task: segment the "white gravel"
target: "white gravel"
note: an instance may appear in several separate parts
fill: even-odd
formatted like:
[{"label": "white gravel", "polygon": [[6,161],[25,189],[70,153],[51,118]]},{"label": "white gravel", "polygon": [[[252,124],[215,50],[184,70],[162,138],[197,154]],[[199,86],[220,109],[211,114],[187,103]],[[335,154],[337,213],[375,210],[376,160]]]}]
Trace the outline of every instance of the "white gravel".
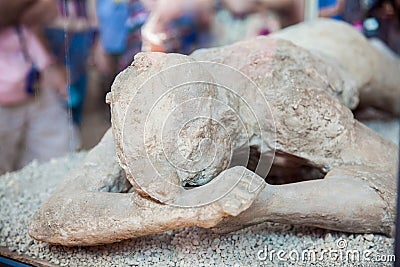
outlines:
[{"label": "white gravel", "polygon": [[[192,227],[125,241],[109,245],[93,247],[66,247],[50,245],[33,240],[27,235],[27,228],[30,218],[44,200],[62,179],[64,175],[82,161],[86,153],[78,153],[40,165],[33,163],[19,172],[4,175],[0,177],[0,247],[5,247],[17,254],[62,266],[249,266],[392,266],[393,262],[386,259],[393,253],[393,239],[380,235],[364,234],[366,235],[349,234],[312,228],[266,223],[244,229],[233,233],[221,235],[215,234],[208,230]],[[375,262],[362,261],[364,252],[369,259],[374,259],[386,257],[385,261]],[[316,252],[316,260],[302,257],[302,253]],[[398,124],[393,133],[393,140],[397,140]],[[360,261],[352,257],[356,254],[361,256]],[[271,260],[265,250],[269,253],[274,250]],[[299,253],[299,260],[295,260],[297,253]],[[283,259],[279,260],[278,251]]]}]

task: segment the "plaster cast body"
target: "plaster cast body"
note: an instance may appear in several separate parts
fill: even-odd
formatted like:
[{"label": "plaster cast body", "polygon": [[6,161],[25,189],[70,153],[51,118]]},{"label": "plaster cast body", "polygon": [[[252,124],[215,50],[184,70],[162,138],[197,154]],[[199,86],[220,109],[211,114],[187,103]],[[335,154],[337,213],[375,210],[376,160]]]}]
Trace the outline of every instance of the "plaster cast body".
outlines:
[{"label": "plaster cast body", "polygon": [[[112,128],[88,155],[81,168],[74,171],[43,205],[33,219],[29,233],[33,238],[51,243],[67,245],[89,245],[102,244],[188,226],[211,227],[219,232],[230,231],[265,221],[270,221],[308,225],[350,232],[374,232],[392,235],[394,225],[397,155],[398,147],[367,128],[354,119],[350,109],[358,105],[358,94],[365,88],[367,80],[381,81],[370,77],[372,73],[365,71],[355,78],[351,69],[357,69],[355,63],[337,59],[333,53],[324,61],[323,48],[314,53],[275,37],[263,37],[221,48],[200,50],[189,56],[175,54],[141,53],[136,56],[132,66],[119,74],[107,99],[112,109]],[[242,166],[230,167],[231,154],[224,149],[228,144],[234,153],[250,146],[258,149],[262,166],[267,160],[279,167],[296,169],[304,166],[314,169],[316,174],[311,173],[302,182],[280,185],[266,184],[263,178]],[[199,79],[219,80],[219,73],[195,63],[208,61],[233,67],[251,79],[260,90],[261,95],[247,93],[250,85],[232,78],[230,86],[238,89],[237,95],[212,84],[192,84],[176,91],[167,91],[177,85]],[[179,207],[161,202],[191,201],[180,194],[184,185],[212,184],[213,192],[228,192],[207,205]],[[176,129],[175,121],[189,121],[199,110],[210,117],[206,120],[196,120],[181,129],[177,140],[173,131],[166,132],[164,140],[157,136],[158,123],[174,103],[185,103],[192,99],[197,99],[171,119],[170,129]],[[207,152],[214,149],[218,152],[205,170],[193,172],[203,162],[197,160],[199,150]],[[321,21],[322,25],[336,28],[336,32],[348,31],[349,38],[356,34],[340,23]],[[177,64],[187,71],[186,75],[173,75],[168,71]],[[150,160],[163,178],[146,174]],[[244,103],[249,103],[257,118],[266,118],[256,125]],[[215,99],[232,109],[218,109],[207,99]],[[193,197],[204,194],[200,186],[188,191]],[[157,101],[154,116],[149,116],[144,107],[153,107]],[[307,31],[309,26],[303,25],[296,30]],[[187,162],[188,169],[175,168]],[[222,122],[223,132],[214,122]],[[132,103],[132,99],[142,99],[140,103]],[[266,99],[269,107],[265,109],[265,103],[259,99]],[[230,184],[235,184],[231,191],[226,189]],[[160,92],[167,93],[160,101]],[[143,83],[151,89],[142,90]],[[201,142],[206,138],[213,142]],[[277,158],[270,156],[276,151]],[[344,48],[338,43],[336,49]]]}]

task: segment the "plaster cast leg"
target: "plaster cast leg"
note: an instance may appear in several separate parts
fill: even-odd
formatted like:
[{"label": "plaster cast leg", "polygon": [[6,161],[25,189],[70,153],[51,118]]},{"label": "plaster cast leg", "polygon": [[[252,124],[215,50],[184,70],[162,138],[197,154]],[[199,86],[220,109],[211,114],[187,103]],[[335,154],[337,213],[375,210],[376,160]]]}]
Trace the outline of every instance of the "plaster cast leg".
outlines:
[{"label": "plaster cast leg", "polygon": [[397,155],[398,147],[393,143],[384,139],[356,121],[353,127],[348,129],[349,133],[345,139],[341,140],[343,146],[337,145],[336,149],[341,150],[340,158],[335,162],[335,166],[322,179],[283,185],[267,185],[250,208],[236,217],[229,217],[223,220],[214,230],[221,232],[227,232],[266,221],[314,226],[328,229],[359,233],[367,233],[372,232],[392,235],[394,226],[396,194],[396,180],[398,159]]},{"label": "plaster cast leg", "polygon": [[[361,166],[348,166],[334,169],[328,173],[324,179],[276,186],[267,185],[250,208],[236,217],[227,217],[212,230],[219,232],[228,232],[266,221],[313,226],[329,229],[358,233],[367,233],[372,232],[392,235],[394,230],[393,211],[394,203],[387,203],[385,196],[371,185],[368,180],[379,179],[383,173],[366,172],[369,167]],[[394,195],[391,199],[395,199]]]},{"label": "plaster cast leg", "polygon": [[360,107],[366,107],[371,106],[381,110],[388,111],[400,117],[400,57],[393,52],[380,40],[370,40],[371,49],[376,50],[377,57],[376,62],[376,68],[373,81],[367,86],[360,89]]},{"label": "plaster cast leg", "polygon": [[363,106],[372,106],[392,113],[398,116],[400,115],[400,73],[400,59],[396,56],[388,55],[387,48],[382,48],[382,45],[370,44],[366,38],[347,23],[335,21],[331,19],[320,19],[309,22],[300,23],[284,29],[270,35],[274,38],[280,38],[291,41],[295,44],[306,49],[322,58],[332,58],[345,68],[356,82],[356,87],[360,89],[360,104]]}]

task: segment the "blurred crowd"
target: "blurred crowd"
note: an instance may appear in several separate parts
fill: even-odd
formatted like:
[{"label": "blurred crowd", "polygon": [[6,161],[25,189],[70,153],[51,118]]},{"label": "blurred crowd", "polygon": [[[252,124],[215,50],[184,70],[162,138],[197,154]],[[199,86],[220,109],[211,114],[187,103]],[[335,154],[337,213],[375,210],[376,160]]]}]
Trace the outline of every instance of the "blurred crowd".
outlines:
[{"label": "blurred crowd", "polygon": [[[98,73],[97,89],[104,95],[108,91],[116,74],[128,66],[139,51],[175,52],[187,54],[198,48],[222,45],[259,35],[265,35],[304,20],[304,8],[305,0],[120,0],[0,0],[0,174],[18,169],[35,159],[43,161],[80,149],[80,130],[85,121],[83,114],[88,89],[91,85],[90,70]],[[400,53],[400,0],[316,0],[318,4],[320,17],[327,17],[348,22],[369,38],[379,38],[396,53]]]}]

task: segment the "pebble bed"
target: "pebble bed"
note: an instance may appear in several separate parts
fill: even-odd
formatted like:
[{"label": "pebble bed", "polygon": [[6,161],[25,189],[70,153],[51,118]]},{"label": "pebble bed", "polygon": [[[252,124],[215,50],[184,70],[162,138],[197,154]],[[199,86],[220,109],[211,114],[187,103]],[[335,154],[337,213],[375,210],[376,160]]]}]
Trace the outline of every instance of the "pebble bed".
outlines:
[{"label": "pebble bed", "polygon": [[[27,228],[31,217],[62,179],[66,173],[78,165],[84,157],[86,153],[78,153],[43,164],[34,162],[19,172],[6,174],[0,177],[0,246],[25,257],[40,260],[50,265],[71,266],[261,266],[393,266],[393,239],[381,235],[365,234],[349,234],[313,228],[269,223],[265,223],[227,234],[216,234],[207,229],[193,227],[157,234],[113,244],[93,247],[67,247],[51,245],[31,239],[27,233]],[[395,121],[394,123],[377,127],[393,134],[392,139],[396,141],[399,128]],[[311,257],[314,252],[315,258]]]}]

